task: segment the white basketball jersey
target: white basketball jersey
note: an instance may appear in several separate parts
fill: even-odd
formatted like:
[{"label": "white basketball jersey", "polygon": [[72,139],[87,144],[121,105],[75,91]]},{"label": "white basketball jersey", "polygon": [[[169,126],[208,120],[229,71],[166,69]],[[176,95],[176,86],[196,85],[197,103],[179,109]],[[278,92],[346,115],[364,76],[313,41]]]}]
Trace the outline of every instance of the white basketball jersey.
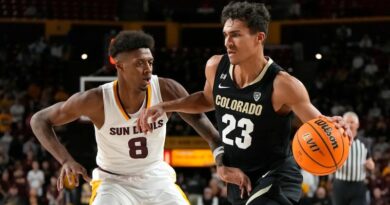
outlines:
[{"label": "white basketball jersey", "polygon": [[157,76],[153,75],[148,86],[146,98],[142,106],[138,112],[133,114],[128,114],[124,109],[118,94],[118,83],[116,81],[102,85],[104,106],[105,122],[99,130],[95,125],[95,132],[98,150],[96,160],[98,166],[107,171],[123,175],[133,175],[151,169],[163,160],[163,155],[166,132],[166,124],[168,120],[166,113],[154,123],[152,125],[153,131],[146,134],[140,132],[137,128],[137,122],[140,110],[145,107],[149,107],[162,102],[158,78]]}]

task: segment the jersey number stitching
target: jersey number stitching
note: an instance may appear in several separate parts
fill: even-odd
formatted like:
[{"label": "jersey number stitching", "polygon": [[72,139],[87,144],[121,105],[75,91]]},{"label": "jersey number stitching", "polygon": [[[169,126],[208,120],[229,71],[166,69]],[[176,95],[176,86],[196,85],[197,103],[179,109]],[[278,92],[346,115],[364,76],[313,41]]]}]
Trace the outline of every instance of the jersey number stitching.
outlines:
[{"label": "jersey number stitching", "polygon": [[130,157],[136,159],[145,158],[148,156],[147,139],[144,137],[136,137],[138,138],[133,138],[128,141],[129,153]]},{"label": "jersey number stitching", "polygon": [[[229,114],[226,114],[222,116],[222,122],[226,123],[228,126],[224,128],[222,132],[222,139],[224,143],[230,145],[234,146],[234,142],[236,144],[238,148],[243,149],[247,149],[250,145],[251,147],[252,138],[250,135],[253,131],[254,130],[254,126],[253,122],[249,119],[245,118],[241,118],[238,122],[238,124],[234,116]],[[235,137],[234,140],[227,137],[228,134],[235,129],[238,127],[243,128],[242,132],[240,137]]]}]

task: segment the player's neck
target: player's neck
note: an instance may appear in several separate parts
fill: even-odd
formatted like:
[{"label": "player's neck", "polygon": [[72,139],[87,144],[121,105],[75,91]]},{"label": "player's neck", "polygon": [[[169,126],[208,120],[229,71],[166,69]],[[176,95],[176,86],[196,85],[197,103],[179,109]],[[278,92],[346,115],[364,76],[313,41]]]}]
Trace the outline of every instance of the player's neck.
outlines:
[{"label": "player's neck", "polygon": [[253,58],[249,58],[234,67],[233,73],[233,77],[235,82],[237,86],[241,88],[245,87],[250,84],[259,76],[261,72],[264,68],[267,65],[268,61],[264,56],[265,55],[261,55],[261,57],[255,56]]},{"label": "player's neck", "polygon": [[123,105],[123,106],[127,113],[136,113],[141,107],[145,99],[146,93],[146,91],[142,91],[138,88],[136,86],[125,83],[121,83],[121,81],[118,81],[119,88],[118,90],[120,99]]}]

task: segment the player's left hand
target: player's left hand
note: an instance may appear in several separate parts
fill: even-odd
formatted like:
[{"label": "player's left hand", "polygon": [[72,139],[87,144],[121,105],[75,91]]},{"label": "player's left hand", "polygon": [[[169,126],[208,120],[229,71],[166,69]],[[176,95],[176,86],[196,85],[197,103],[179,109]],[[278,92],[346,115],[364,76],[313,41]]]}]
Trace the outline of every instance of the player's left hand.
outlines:
[{"label": "player's left hand", "polygon": [[146,134],[148,132],[152,132],[152,129],[149,123],[148,123],[150,118],[151,120],[151,122],[155,122],[160,117],[164,114],[164,111],[160,105],[156,105],[149,108],[145,109],[142,110],[138,120],[137,122],[137,126],[139,130]]},{"label": "player's left hand", "polygon": [[81,175],[86,182],[90,182],[92,180],[91,179],[88,175],[86,170],[82,165],[77,162],[73,160],[68,160],[70,161],[66,161],[62,166],[60,172],[60,174],[57,181],[57,187],[58,191],[62,190],[64,187],[64,178],[67,177],[68,182],[74,182],[76,187],[79,185],[79,181],[78,176]]},{"label": "player's left hand", "polygon": [[241,193],[241,198],[243,198],[246,193],[249,197],[251,190],[252,192],[252,187],[251,182],[249,178],[243,171],[238,168],[233,167],[221,166],[217,166],[217,173],[220,178],[224,181],[228,183],[235,184],[239,186]]},{"label": "player's left hand", "polygon": [[330,117],[326,116],[321,116],[334,123],[335,127],[341,131],[343,135],[343,136],[348,137],[349,141],[349,145],[351,145],[353,141],[353,136],[350,127],[350,125],[344,121],[344,119],[340,116],[334,116]]}]

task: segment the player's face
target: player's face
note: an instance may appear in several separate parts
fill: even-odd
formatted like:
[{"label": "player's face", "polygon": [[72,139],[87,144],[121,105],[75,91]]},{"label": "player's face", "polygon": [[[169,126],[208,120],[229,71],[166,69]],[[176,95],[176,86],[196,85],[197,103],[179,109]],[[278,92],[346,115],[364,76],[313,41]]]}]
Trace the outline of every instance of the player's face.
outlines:
[{"label": "player's face", "polygon": [[153,67],[153,63],[154,59],[150,49],[146,48],[141,48],[133,51],[120,54],[119,61],[122,65],[123,69],[119,69],[118,73],[119,72],[123,72],[123,78],[125,78],[128,83],[135,85],[140,88],[140,90],[144,91],[146,90],[151,78]]},{"label": "player's face", "polygon": [[223,29],[223,34],[225,39],[224,43],[231,63],[234,64],[238,64],[243,61],[254,56],[252,55],[257,55],[258,51],[262,48],[262,44],[259,40],[259,32],[252,34],[251,33],[245,22],[236,19],[232,20],[233,19],[228,19],[225,23]]},{"label": "player's face", "polygon": [[345,117],[343,118],[346,123],[349,124],[351,131],[353,136],[356,137],[357,135],[358,130],[359,126],[359,122],[358,118],[354,117],[356,116],[349,115],[345,115],[347,116],[343,116]]}]

